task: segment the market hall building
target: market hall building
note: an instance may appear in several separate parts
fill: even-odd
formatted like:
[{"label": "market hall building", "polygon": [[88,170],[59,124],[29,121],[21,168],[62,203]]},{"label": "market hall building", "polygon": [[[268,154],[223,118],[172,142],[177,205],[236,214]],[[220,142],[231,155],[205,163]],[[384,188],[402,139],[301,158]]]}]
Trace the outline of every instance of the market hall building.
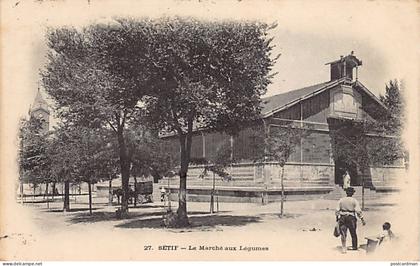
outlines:
[{"label": "market hall building", "polygon": [[[335,149],[351,149],[351,145],[337,145],[332,132],[338,129],[347,134],[348,140],[343,135],[344,140],[353,145],[352,134],[367,134],[356,129],[366,121],[379,120],[386,116],[387,109],[376,96],[358,80],[358,67],[363,64],[353,53],[328,64],[330,68],[330,81],[276,95],[262,99],[262,123],[240,131],[236,136],[230,136],[221,132],[210,131],[203,129],[194,131],[192,142],[191,158],[213,158],[220,147],[227,144],[231,147],[232,156],[235,162],[227,170],[232,178],[225,180],[216,175],[215,182],[216,192],[220,201],[265,202],[280,200],[281,188],[278,162],[268,161],[256,163],[252,160],[253,145],[249,145],[256,133],[264,136],[268,132],[285,124],[294,124],[306,129],[307,133],[295,147],[295,151],[289,158],[284,168],[284,178],[285,194],[288,199],[319,198],[336,198],[342,195],[342,176],[346,170],[350,173],[351,185],[356,188],[356,197],[360,197],[362,185],[367,197],[375,197],[383,192],[396,190],[396,180],[405,174],[405,169],[402,157],[390,164],[377,164],[364,167],[357,165],[355,158],[346,158],[345,153]],[[208,201],[213,185],[213,173],[202,176],[203,166],[190,164],[187,179],[187,196],[189,200]],[[160,185],[170,190],[172,199],[176,201],[179,184],[178,176],[161,178]],[[163,136],[168,151],[179,156],[179,143],[176,136]],[[370,138],[380,138],[384,136],[372,134]]]}]

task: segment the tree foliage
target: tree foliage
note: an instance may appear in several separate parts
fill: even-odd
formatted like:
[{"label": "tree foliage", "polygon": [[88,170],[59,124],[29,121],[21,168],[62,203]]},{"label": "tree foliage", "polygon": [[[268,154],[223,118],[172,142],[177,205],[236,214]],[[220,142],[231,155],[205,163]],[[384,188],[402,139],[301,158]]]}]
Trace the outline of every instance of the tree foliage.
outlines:
[{"label": "tree foliage", "polygon": [[132,166],[131,171],[134,176],[152,176],[156,181],[166,175],[170,171],[174,169],[177,165],[176,159],[173,156],[173,154],[166,152],[163,141],[158,136],[156,132],[144,126],[137,125],[131,127],[127,134],[128,144],[128,151]]},{"label": "tree foliage", "polygon": [[19,134],[20,149],[19,150],[19,160],[20,176],[21,182],[33,184],[35,186],[42,183],[47,183],[52,181],[53,177],[51,174],[51,164],[52,158],[48,152],[50,141],[49,136],[49,132],[43,132],[42,127],[42,121],[34,117],[30,117],[29,120],[25,119],[21,119],[20,123]]},{"label": "tree foliage", "polygon": [[144,99],[146,114],[150,121],[161,130],[168,132],[175,132],[179,137],[181,155],[180,168],[180,192],[177,224],[182,226],[188,223],[186,208],[186,180],[190,158],[193,130],[199,127],[224,131],[229,133],[234,134],[254,120],[258,119],[260,114],[260,96],[265,93],[266,87],[270,82],[270,71],[275,59],[271,58],[272,45],[267,32],[271,26],[262,23],[246,22],[209,22],[197,20],[190,18],[175,18],[148,22],[146,26],[141,22],[127,21],[125,25],[141,28],[150,33],[151,43],[150,64],[149,69],[156,79],[150,84],[151,92]]},{"label": "tree foliage", "polygon": [[281,184],[281,200],[280,215],[284,214],[285,191],[284,184],[284,168],[291,155],[296,151],[296,148],[307,135],[310,134],[307,129],[295,124],[287,122],[285,122],[278,125],[269,125],[265,134],[251,134],[250,145],[254,145],[252,149],[254,153],[253,156],[255,162],[273,161],[278,163],[280,167],[279,172],[279,176]]},{"label": "tree foliage", "polygon": [[[48,57],[49,61],[47,66],[42,73],[45,89],[57,103],[59,117],[76,125],[94,128],[109,127],[114,131],[118,146],[118,151],[123,188],[122,205],[122,210],[125,214],[128,209],[128,185],[130,173],[130,161],[128,154],[125,133],[128,124],[132,119],[133,115],[137,112],[138,94],[141,90],[141,82],[133,83],[131,79],[140,79],[142,71],[147,74],[145,66],[140,61],[132,62],[130,58],[140,59],[137,54],[131,54],[144,39],[137,35],[135,40],[131,40],[130,35],[119,25],[106,25],[96,24],[79,31],[72,28],[61,28],[50,31],[48,35],[48,44],[49,48]],[[129,69],[135,69],[136,77],[126,76],[130,73]]]},{"label": "tree foliage", "polygon": [[381,119],[372,123],[365,123],[365,132],[369,133],[373,132],[379,135],[379,137],[369,137],[367,147],[370,158],[370,162],[375,165],[391,165],[399,162],[403,158],[408,159],[408,153],[404,146],[402,139],[402,132],[405,122],[405,103],[403,97],[403,83],[396,80],[390,80],[388,84],[386,84],[385,91],[385,95],[381,95],[380,98],[381,102],[387,107],[387,115]]},{"label": "tree foliage", "polygon": [[[154,20],[146,19],[119,19],[109,24],[94,24],[83,29],[63,28],[51,30],[48,35],[48,65],[42,73],[44,85],[47,91],[57,103],[60,117],[79,125],[93,127],[109,127],[114,130],[118,142],[123,191],[127,194],[131,164],[127,137],[127,129],[134,117],[144,113],[148,122],[159,130],[169,132],[174,132],[179,136],[181,154],[180,169],[180,202],[178,212],[181,226],[188,223],[186,211],[186,178],[190,157],[192,132],[195,128],[202,127],[235,133],[251,121],[257,119],[260,113],[260,96],[265,93],[267,86],[270,82],[270,70],[276,59],[271,56],[272,47],[268,32],[273,26],[256,22],[240,22],[226,21],[210,22],[189,18],[174,17]],[[127,198],[123,194],[123,210],[128,209]],[[148,159],[132,153],[137,162]],[[147,169],[137,164],[136,169]],[[143,113],[139,110],[143,106]]]},{"label": "tree foliage", "polygon": [[236,161],[232,157],[232,150],[230,142],[224,142],[216,151],[213,157],[207,158],[199,158],[191,160],[191,164],[194,164],[203,166],[203,171],[198,178],[203,178],[208,175],[208,172],[212,172],[212,173],[217,175],[223,180],[230,181],[232,178],[227,169],[231,165]]},{"label": "tree foliage", "polygon": [[383,104],[388,108],[388,115],[385,121],[386,125],[385,128],[391,133],[400,134],[405,122],[405,103],[403,97],[403,83],[399,82],[395,79],[396,80],[390,80],[388,84],[386,84],[385,91],[385,95],[380,95],[380,99]]}]

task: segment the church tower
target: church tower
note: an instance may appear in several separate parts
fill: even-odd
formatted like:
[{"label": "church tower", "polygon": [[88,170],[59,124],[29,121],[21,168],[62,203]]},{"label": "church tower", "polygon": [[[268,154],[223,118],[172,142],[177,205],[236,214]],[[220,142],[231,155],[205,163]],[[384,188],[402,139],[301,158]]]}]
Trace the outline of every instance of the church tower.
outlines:
[{"label": "church tower", "polygon": [[47,103],[42,96],[40,92],[39,87],[34,102],[29,111],[30,117],[33,118],[40,120],[42,125],[41,132],[46,133],[49,129],[49,119],[50,113],[49,108]]}]

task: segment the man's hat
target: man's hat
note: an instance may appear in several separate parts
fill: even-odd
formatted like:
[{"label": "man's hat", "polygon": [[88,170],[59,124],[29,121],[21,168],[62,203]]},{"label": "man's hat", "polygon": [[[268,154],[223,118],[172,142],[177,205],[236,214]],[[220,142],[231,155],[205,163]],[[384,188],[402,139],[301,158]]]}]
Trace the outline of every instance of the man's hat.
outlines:
[{"label": "man's hat", "polygon": [[347,194],[353,195],[355,193],[355,189],[353,187],[349,187],[344,191],[346,191],[346,195]]}]

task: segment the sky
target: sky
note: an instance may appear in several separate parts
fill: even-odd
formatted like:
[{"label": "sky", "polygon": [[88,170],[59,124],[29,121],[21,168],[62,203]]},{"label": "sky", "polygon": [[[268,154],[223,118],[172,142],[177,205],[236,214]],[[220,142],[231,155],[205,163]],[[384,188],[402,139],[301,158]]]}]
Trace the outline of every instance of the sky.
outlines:
[{"label": "sky", "polygon": [[279,59],[272,71],[278,73],[268,88],[266,96],[285,92],[329,80],[329,66],[325,64],[353,51],[357,57],[363,61],[363,65],[359,68],[359,80],[377,96],[384,93],[385,83],[392,79],[405,79],[413,72],[417,74],[417,65],[413,63],[414,56],[418,56],[417,43],[410,39],[414,34],[418,35],[418,20],[415,5],[392,2],[358,1],[350,2],[318,1],[189,1],[115,1],[99,0],[83,1],[19,1],[2,1],[5,33],[4,51],[7,56],[3,70],[3,81],[10,101],[6,102],[14,112],[8,114],[14,119],[26,114],[35,96],[39,83],[39,70],[45,68],[45,55],[46,51],[45,34],[47,28],[68,25],[78,27],[100,21],[109,21],[116,16],[126,16],[137,17],[146,16],[155,17],[181,15],[198,17],[207,20],[255,20],[279,24],[270,34],[274,37],[274,54],[282,53]]}]

